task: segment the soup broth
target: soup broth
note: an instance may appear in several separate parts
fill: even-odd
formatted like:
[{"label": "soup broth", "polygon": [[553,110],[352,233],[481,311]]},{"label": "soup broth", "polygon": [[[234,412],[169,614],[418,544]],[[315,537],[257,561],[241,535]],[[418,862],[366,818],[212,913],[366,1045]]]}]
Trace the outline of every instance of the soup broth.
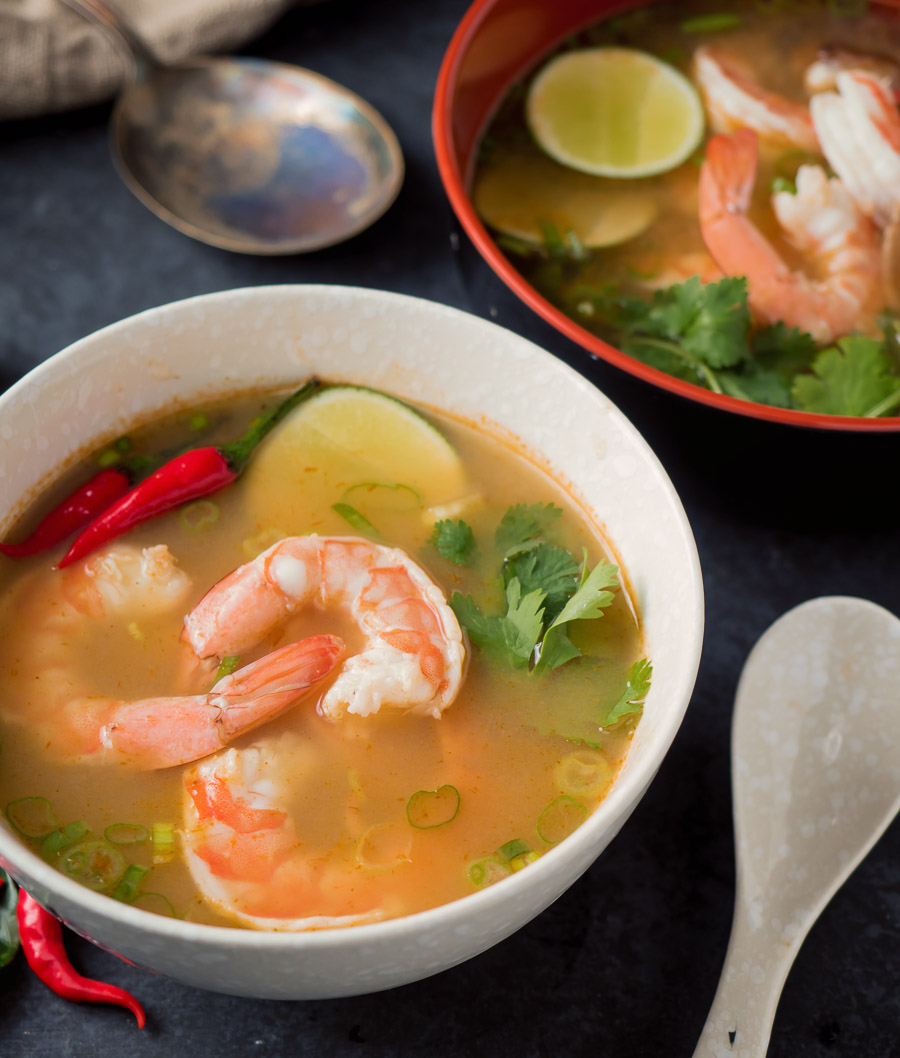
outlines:
[{"label": "soup broth", "polygon": [[[324,537],[375,536],[425,569],[457,609],[465,596],[486,616],[504,613],[503,563],[546,542],[591,567],[609,560],[608,546],[585,512],[541,469],[490,433],[428,410],[423,413],[458,452],[462,475],[455,495],[434,506],[427,491],[397,479],[372,479],[372,465],[320,440],[299,451],[274,431],[237,484],[132,529],[118,544],[147,549],[164,543],[191,581],[186,603],[160,613],[120,618],[84,606],[85,562],[54,570],[63,549],[23,560],[0,559],[0,665],[3,673],[1,803],[27,843],[84,884],[152,910],[213,924],[256,924],[247,915],[269,919],[271,925],[320,916],[358,921],[405,915],[451,901],[504,877],[548,852],[602,800],[624,758],[644,693],[635,679],[643,653],[639,620],[626,588],[615,586],[601,618],[566,625],[578,656],[544,673],[526,662],[512,667],[487,647],[469,643],[462,688],[439,718],[383,708],[373,715],[329,719],[317,712],[315,695],[230,743],[239,754],[256,753],[272,776],[255,783],[295,828],[291,847],[276,863],[259,852],[270,822],[249,825],[229,846],[227,865],[213,863],[205,890],[190,869],[189,765],[143,771],[100,750],[91,702],[97,697],[128,702],[196,691],[196,663],[181,638],[185,615],[217,581],[284,537],[314,534]],[[166,418],[98,454],[105,461],[232,440],[273,396],[254,395]],[[326,633],[342,636],[350,656],[360,649],[362,633],[348,612],[307,606],[232,663],[243,667],[285,643]],[[475,545],[466,555],[435,547],[435,524],[466,522]],[[272,901],[266,873],[287,859],[297,870],[291,898]],[[97,456],[58,484],[60,495],[91,474]],[[152,737],[165,744],[180,736],[164,726]],[[538,519],[516,545],[516,523]],[[571,597],[583,572],[568,576]],[[53,505],[48,495],[28,519]]]},{"label": "soup broth", "polygon": [[[635,7],[576,33],[509,92],[483,136],[472,182],[472,201],[505,254],[546,299],[591,332],[647,364],[715,392],[798,410],[857,415],[896,415],[900,399],[896,316],[900,308],[900,200],[889,189],[900,173],[900,126],[895,107],[900,79],[900,11],[886,4],[738,0],[726,5],[688,0]],[[705,113],[706,129],[688,158],[665,171],[633,178],[593,175],[552,158],[538,143],[527,118],[529,96],[537,77],[559,57],[586,50],[622,48],[660,60],[694,83]],[[853,170],[875,171],[875,158],[852,146],[839,166],[834,153],[818,143],[811,123],[804,148],[763,128],[747,98],[760,95],[759,110],[809,112],[813,94],[806,74],[821,57],[847,70],[873,71],[883,89],[892,146],[883,149],[897,171],[884,181],[893,217],[879,214],[854,187]],[[731,136],[739,129],[751,131],[758,156],[746,175],[754,189],[746,210],[731,203],[725,211],[741,215],[725,240],[735,251],[724,256],[700,228],[700,174],[716,131]],[[854,193],[853,219],[827,250],[820,246],[828,203],[813,202],[799,234],[781,223],[773,206],[776,191],[797,197],[800,166],[817,169]],[[697,71],[700,54],[713,55],[745,93],[737,102],[703,83]],[[823,359],[820,351],[837,345],[849,376],[867,390],[859,400],[837,378],[834,353]],[[835,254],[864,241],[866,250],[839,260]],[[704,316],[713,319],[712,335],[697,335]],[[769,244],[763,255],[744,220]],[[776,295],[766,284],[782,268]],[[841,344],[850,334],[868,341]],[[718,107],[729,110],[725,130]],[[848,123],[859,128],[863,119],[856,115]],[[618,134],[598,127],[597,137]],[[618,106],[609,102],[611,125]],[[820,93],[836,95],[834,83]],[[862,360],[878,364],[867,373]]]}]

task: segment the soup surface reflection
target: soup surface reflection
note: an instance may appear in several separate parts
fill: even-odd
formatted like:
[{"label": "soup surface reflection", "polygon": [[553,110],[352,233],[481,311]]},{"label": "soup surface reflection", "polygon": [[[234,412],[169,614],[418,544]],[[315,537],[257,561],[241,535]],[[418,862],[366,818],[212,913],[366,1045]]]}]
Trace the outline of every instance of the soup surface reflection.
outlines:
[{"label": "soup surface reflection", "polygon": [[[611,595],[594,592],[595,616],[568,622],[562,611],[591,569],[605,570],[610,554],[596,526],[547,473],[489,433],[427,410],[422,413],[450,443],[459,463],[438,475],[420,462],[436,458],[429,444],[406,447],[404,468],[393,473],[311,431],[298,441],[290,419],[267,438],[236,485],[145,523],[86,560],[55,570],[65,547],[25,560],[0,559],[0,665],[3,673],[1,803],[24,840],[60,869],[96,889],[156,911],[207,923],[295,928],[341,924],[404,915],[450,901],[507,876],[547,853],[601,801],[624,757],[647,687],[640,624],[627,590],[606,572]],[[231,667],[240,670],[286,644],[313,636],[340,635],[350,656],[360,651],[364,635],[346,606],[301,606],[239,656],[199,661],[183,640],[184,617],[220,579],[288,536],[373,539],[402,551],[437,583],[470,635],[459,693],[439,717],[384,707],[372,715],[323,716],[316,707],[337,668],[298,705],[235,738],[217,758],[142,771],[127,754],[109,750],[108,703],[203,695]],[[232,440],[278,396],[257,394],[165,418],[98,454],[106,462]],[[120,610],[96,600],[97,580],[110,575],[123,593],[147,594],[103,558],[118,548],[145,549],[164,545],[190,583],[182,597]],[[185,734],[201,722],[150,722],[141,736],[165,752],[184,753]],[[92,473],[98,455],[61,479],[26,518],[22,531]],[[506,654],[511,626],[541,626],[545,660]],[[561,614],[551,650],[546,629]],[[165,594],[171,570],[152,588]],[[212,776],[209,761],[231,761]]]}]

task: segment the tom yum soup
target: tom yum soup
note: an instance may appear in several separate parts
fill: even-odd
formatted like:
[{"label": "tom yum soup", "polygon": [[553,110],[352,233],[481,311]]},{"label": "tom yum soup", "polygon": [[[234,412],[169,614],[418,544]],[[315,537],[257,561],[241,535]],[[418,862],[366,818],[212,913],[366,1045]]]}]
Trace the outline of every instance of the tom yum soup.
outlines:
[{"label": "tom yum soup", "polygon": [[[120,901],[197,921],[274,929],[309,929],[377,921],[449,902],[528,867],[576,828],[605,796],[627,750],[652,675],[633,603],[596,527],[548,474],[491,434],[369,389],[311,381],[291,396],[249,394],[136,429],[70,471],[25,517],[3,546],[0,621],[2,760],[0,795],[10,827],[60,871]],[[103,493],[113,474],[137,483],[119,498]]]},{"label": "tom yum soup", "polygon": [[473,204],[505,253],[544,297],[589,330],[646,364],[721,394],[801,411],[874,417],[897,415],[900,408],[900,7],[847,0],[747,0],[717,5],[691,0],[634,9],[584,29],[511,90],[482,139],[472,190]]}]

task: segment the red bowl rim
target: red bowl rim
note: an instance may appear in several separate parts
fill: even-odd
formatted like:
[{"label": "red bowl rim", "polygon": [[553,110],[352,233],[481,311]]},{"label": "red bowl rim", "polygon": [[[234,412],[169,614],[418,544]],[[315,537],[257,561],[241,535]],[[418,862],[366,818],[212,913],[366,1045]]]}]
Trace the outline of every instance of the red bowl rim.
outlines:
[{"label": "red bowl rim", "polygon": [[478,217],[466,191],[465,180],[453,146],[452,109],[459,69],[467,49],[496,0],[474,0],[456,29],[445,53],[437,78],[432,116],[432,132],[438,169],[452,208],[462,226],[480,254],[505,284],[538,315],[593,356],[600,358],[645,381],[693,401],[747,417],[796,426],[855,432],[900,432],[900,417],[872,418],[816,413],[774,407],[715,393],[642,363],[587,331],[541,296],[521,275],[501,252]]}]

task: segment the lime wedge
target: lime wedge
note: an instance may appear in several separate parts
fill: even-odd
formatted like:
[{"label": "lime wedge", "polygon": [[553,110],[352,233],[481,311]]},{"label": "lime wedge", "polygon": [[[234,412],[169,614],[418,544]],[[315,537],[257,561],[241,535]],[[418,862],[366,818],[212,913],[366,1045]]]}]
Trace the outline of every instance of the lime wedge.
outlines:
[{"label": "lime wedge", "polygon": [[677,167],[697,148],[703,136],[704,117],[701,99],[691,82],[674,67],[645,52],[627,48],[607,47],[583,49],[567,52],[550,61],[531,82],[526,103],[526,116],[533,135],[540,147],[560,163],[591,174],[619,178],[650,176]]},{"label": "lime wedge", "polygon": [[245,489],[251,511],[267,511],[267,518],[291,533],[309,512],[312,469],[325,490],[321,502],[327,506],[342,498],[358,507],[352,487],[363,484],[383,486],[401,485],[419,494],[423,505],[446,503],[467,494],[466,474],[456,450],[430,421],[404,402],[377,390],[352,386],[335,386],[325,389],[290,413],[261,445],[245,472]]},{"label": "lime wedge", "polygon": [[537,244],[542,242],[542,225],[553,224],[561,236],[572,230],[585,247],[595,248],[617,245],[637,236],[651,225],[658,212],[656,200],[648,190],[628,187],[560,165],[544,155],[525,154],[502,155],[498,153],[479,175],[473,190],[473,201],[476,211],[489,226],[503,233]]}]

